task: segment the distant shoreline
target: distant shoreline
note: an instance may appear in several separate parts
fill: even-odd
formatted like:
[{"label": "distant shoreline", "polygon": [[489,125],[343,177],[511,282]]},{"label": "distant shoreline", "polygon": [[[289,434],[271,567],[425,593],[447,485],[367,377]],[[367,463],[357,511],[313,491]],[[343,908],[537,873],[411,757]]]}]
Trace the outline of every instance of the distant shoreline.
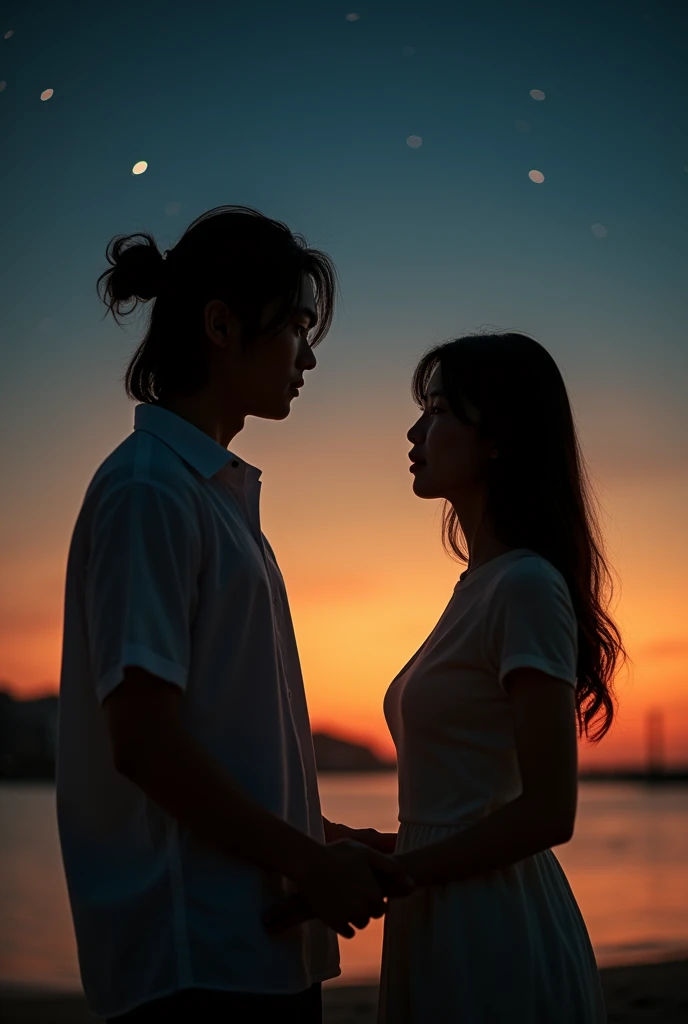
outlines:
[{"label": "distant shoreline", "polygon": [[[0,782],[54,782],[57,745],[58,697],[54,695],[32,700],[17,700],[0,687]],[[313,733],[313,743],[317,768],[321,774],[344,773],[349,774],[386,773],[397,771],[394,759],[381,756],[364,743],[356,742],[338,735],[316,729]],[[644,766],[619,764],[603,768],[582,768],[579,774],[580,781],[645,783],[650,785],[688,783],[688,763],[668,765],[659,757],[651,757]]]}]

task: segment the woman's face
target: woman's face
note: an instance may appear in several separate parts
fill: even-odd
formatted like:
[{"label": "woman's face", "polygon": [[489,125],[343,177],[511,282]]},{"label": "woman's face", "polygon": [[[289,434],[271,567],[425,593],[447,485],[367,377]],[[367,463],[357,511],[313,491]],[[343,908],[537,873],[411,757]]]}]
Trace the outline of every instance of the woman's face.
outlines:
[{"label": "woman's face", "polygon": [[[441,370],[438,364],[429,381],[422,414],[406,435],[413,446],[409,453],[414,493],[421,498],[443,498],[453,502],[482,492],[481,478],[486,456],[486,446],[475,427],[464,424],[454,415],[443,392]],[[470,416],[472,412],[469,406],[467,410]]]}]

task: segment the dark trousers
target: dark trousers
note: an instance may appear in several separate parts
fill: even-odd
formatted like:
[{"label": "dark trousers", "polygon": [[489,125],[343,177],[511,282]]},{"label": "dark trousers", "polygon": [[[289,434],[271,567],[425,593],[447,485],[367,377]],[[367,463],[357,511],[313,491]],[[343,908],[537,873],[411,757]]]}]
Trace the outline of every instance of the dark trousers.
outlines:
[{"label": "dark trousers", "polygon": [[182,990],[173,994],[144,1004],[124,1014],[110,1019],[106,1024],[262,1024],[274,1021],[278,1024],[322,1024],[322,1008],[321,985],[317,984],[305,991],[295,994],[282,994],[242,993],[199,988]]}]

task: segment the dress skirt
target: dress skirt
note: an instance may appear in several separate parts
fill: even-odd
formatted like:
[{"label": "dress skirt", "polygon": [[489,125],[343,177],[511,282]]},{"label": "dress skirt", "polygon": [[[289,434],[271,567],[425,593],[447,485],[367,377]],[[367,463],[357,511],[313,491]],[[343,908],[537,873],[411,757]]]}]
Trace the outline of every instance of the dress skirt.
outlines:
[{"label": "dress skirt", "polygon": [[[587,930],[563,870],[550,849],[510,866],[465,881],[420,889],[405,899],[391,900],[385,922],[378,1024],[569,1024],[604,1024],[607,1019],[597,966]],[[439,841],[464,827],[402,823],[395,851],[403,852]]]}]

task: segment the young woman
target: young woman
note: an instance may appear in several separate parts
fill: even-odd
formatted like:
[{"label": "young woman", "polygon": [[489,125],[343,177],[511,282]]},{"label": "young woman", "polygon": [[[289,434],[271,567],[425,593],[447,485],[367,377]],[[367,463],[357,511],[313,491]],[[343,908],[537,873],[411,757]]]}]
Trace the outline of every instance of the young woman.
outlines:
[{"label": "young woman", "polygon": [[614,710],[612,679],[624,652],[618,631],[607,611],[611,583],[586,482],[566,389],[555,362],[542,346],[526,336],[508,333],[462,337],[427,353],[414,374],[414,392],[422,414],[408,433],[414,493],[423,499],[445,498],[444,542],[467,565],[436,628],[392,683],[385,698],[386,717],[398,751],[400,824],[395,851],[419,888],[404,899],[390,900],[385,926],[379,1018],[380,1024],[424,1024],[428,1021],[480,1024],[600,1024],[606,1017],[594,956],[582,917],[552,848],[573,835],[577,794],[577,731],[597,741],[609,730]]}]

